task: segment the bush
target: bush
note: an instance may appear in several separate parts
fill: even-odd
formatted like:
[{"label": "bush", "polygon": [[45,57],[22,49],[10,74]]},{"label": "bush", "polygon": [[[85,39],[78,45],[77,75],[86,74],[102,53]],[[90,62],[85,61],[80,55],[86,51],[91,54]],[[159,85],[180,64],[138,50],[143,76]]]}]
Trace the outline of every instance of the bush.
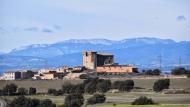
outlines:
[{"label": "bush", "polygon": [[36,94],[36,88],[30,87],[29,90],[29,94],[31,95]]},{"label": "bush", "polygon": [[0,96],[4,95],[3,89],[2,91],[0,88]]},{"label": "bush", "polygon": [[145,75],[160,75],[161,72],[160,69],[153,69],[155,70],[148,69],[150,70],[145,70],[143,71]]},{"label": "bush", "polygon": [[21,95],[26,95],[28,92],[28,90],[22,87],[18,88],[18,94]]},{"label": "bush", "polygon": [[41,101],[40,102],[40,103],[38,107],[55,107],[57,106],[53,103],[52,102],[50,99],[46,99]]},{"label": "bush", "polygon": [[17,89],[17,85],[13,84],[10,84],[6,85],[3,89],[3,94],[6,95],[14,95],[16,93]]},{"label": "bush", "polygon": [[86,74],[82,74],[78,77],[81,79],[88,79],[90,77]]},{"label": "bush", "polygon": [[48,89],[48,94],[56,96],[62,95],[63,94],[62,90],[50,89]]},{"label": "bush", "polygon": [[134,99],[136,100],[132,102],[132,105],[148,105],[155,104],[153,100],[150,98],[144,97],[146,96],[142,96],[140,97],[136,99]]},{"label": "bush", "polygon": [[163,90],[164,89],[168,89],[170,84],[170,80],[168,79],[161,79],[157,81],[156,81],[153,86],[153,90],[157,92],[159,92]]},{"label": "bush", "polygon": [[120,91],[131,91],[129,90],[133,89],[134,85],[134,81],[132,80],[126,80],[124,81],[116,81],[113,83],[113,87],[114,89],[118,89]]},{"label": "bush", "polygon": [[90,94],[94,94],[92,93],[96,92],[96,81],[92,81],[88,83],[85,85],[85,92]]},{"label": "bush", "polygon": [[63,107],[81,107],[82,106],[84,102],[84,98],[83,98],[82,94],[72,94],[68,95],[65,99],[65,101]]},{"label": "bush", "polygon": [[57,106],[53,103],[52,102],[52,101],[48,99],[44,100],[41,100],[41,101],[37,99],[33,99],[27,98],[24,96],[20,96],[14,99],[13,100],[8,106],[9,107],[55,107]]},{"label": "bush", "polygon": [[190,70],[188,70],[184,68],[176,68],[172,70],[171,74],[174,75],[190,75]]},{"label": "bush", "polygon": [[111,81],[109,80],[105,80],[98,82],[96,86],[97,90],[98,91],[104,93],[108,91],[109,89],[110,91],[111,85]]},{"label": "bush", "polygon": [[87,104],[91,104],[104,103],[106,99],[105,95],[101,94],[96,94],[94,95],[90,98],[87,100]]},{"label": "bush", "polygon": [[27,98],[24,96],[20,96],[16,98],[15,98],[8,107],[38,107],[38,106],[40,102],[41,101],[37,99],[33,99]]}]

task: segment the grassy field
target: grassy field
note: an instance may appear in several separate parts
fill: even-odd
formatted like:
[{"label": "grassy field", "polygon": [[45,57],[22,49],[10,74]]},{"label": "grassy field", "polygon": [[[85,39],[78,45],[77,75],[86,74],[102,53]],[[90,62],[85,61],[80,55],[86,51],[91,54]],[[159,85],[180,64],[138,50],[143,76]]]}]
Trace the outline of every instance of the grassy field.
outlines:
[{"label": "grassy field", "polygon": [[[108,106],[108,107],[112,105],[113,104],[128,104],[126,107],[133,101],[140,96],[146,96],[153,99],[156,103],[161,104],[188,104],[189,106],[190,107],[190,94],[163,94],[151,92],[126,92],[124,93],[106,93],[106,101],[104,105],[104,106]],[[55,103],[58,105],[60,105],[64,103],[65,96],[55,96],[45,95],[39,94],[41,95],[31,95],[26,97],[41,99],[50,99]],[[4,96],[1,98],[7,98],[5,99],[11,100],[15,97],[13,96]],[[87,99],[93,95],[84,95],[84,98]],[[97,106],[104,107],[101,105],[97,105]],[[126,106],[121,106],[121,107],[125,107]],[[93,105],[92,107],[94,107]],[[156,105],[155,107],[157,107]],[[164,105],[163,107],[165,107]],[[167,105],[166,107],[168,107]],[[184,107],[186,107],[185,105]]]},{"label": "grassy field", "polygon": [[[153,99],[159,105],[141,106],[137,106],[139,107],[190,107],[190,94],[168,94],[156,93],[152,91],[152,87],[154,83],[157,79],[134,79],[135,87],[139,87],[142,89],[133,89],[132,92],[118,93],[106,93],[106,101],[104,104],[88,106],[91,107],[113,107],[114,103],[118,105],[114,107],[137,107],[135,106],[131,106],[130,103],[140,96],[146,96]],[[75,80],[42,80],[38,81],[30,80],[10,81],[0,81],[0,89],[1,89],[7,84],[13,83],[17,85],[19,86],[17,87],[23,87],[27,88],[32,87],[38,88],[37,89],[38,92],[42,92],[47,91],[48,88],[53,88],[60,89],[63,83],[70,82],[74,84],[77,84],[82,82],[82,80],[76,80],[78,79]],[[185,78],[187,79],[171,79],[171,83],[170,88],[183,89],[185,89],[190,88],[190,78]],[[26,97],[41,99],[50,99],[55,103],[58,105],[60,105],[64,103],[65,96],[52,96],[40,94],[41,95],[34,95],[28,96]],[[1,96],[1,98],[5,98],[11,100],[15,97],[13,96]],[[84,95],[85,99],[89,98],[92,95]],[[176,105],[171,105],[174,104]]]},{"label": "grassy field", "polygon": [[[42,92],[47,91],[48,88],[53,88],[60,89],[63,84],[67,82],[69,82],[75,84],[82,83],[82,80],[78,79],[73,79],[75,80],[36,80],[38,81],[34,80],[24,80],[8,81],[0,81],[0,89],[1,89],[7,84],[13,83],[17,85],[19,87],[23,87],[27,88],[32,87],[38,88],[37,89],[38,92]],[[154,83],[157,79],[133,79],[135,84],[135,87],[139,87],[145,89],[143,90],[141,91],[149,91],[151,90]],[[190,78],[184,78],[180,79],[171,79],[170,78],[171,82],[170,88],[185,89],[190,88]],[[116,80],[111,80],[114,81]]]},{"label": "grassy field", "polygon": [[190,105],[188,104],[174,104],[176,105],[172,104],[169,104],[165,105],[167,104],[157,105],[134,105],[120,104],[115,104],[117,105],[109,104],[105,105],[107,104],[102,105],[104,104],[100,105],[91,105],[87,107],[190,107]]}]

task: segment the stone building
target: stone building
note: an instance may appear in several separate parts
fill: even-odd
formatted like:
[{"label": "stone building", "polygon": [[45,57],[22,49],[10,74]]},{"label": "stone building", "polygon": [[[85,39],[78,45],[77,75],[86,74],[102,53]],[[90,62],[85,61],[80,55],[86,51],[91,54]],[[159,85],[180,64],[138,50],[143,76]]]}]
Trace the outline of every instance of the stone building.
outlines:
[{"label": "stone building", "polygon": [[83,54],[83,66],[85,66],[85,68],[90,69],[96,69],[97,66],[110,65],[114,63],[114,56],[112,54],[108,53],[98,53],[94,51],[84,51]]},{"label": "stone building", "polygon": [[137,68],[136,68],[131,65],[120,65],[116,63],[114,63],[114,55],[110,53],[99,53],[95,51],[84,51],[83,54],[83,66],[85,66],[85,68],[95,70],[98,72],[115,73],[129,73],[136,72],[137,70]]}]

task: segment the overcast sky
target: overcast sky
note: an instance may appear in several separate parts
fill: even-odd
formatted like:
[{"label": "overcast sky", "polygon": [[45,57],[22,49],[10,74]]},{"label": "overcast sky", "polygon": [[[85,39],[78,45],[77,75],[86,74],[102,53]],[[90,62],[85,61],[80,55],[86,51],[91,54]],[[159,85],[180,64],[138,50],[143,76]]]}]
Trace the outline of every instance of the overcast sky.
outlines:
[{"label": "overcast sky", "polygon": [[14,48],[27,45],[34,44],[40,44],[53,43],[69,39],[103,38],[107,39],[118,40],[129,38],[138,37],[151,37],[173,39],[178,41],[185,40],[190,40],[190,0],[0,0],[0,52],[7,52]]}]

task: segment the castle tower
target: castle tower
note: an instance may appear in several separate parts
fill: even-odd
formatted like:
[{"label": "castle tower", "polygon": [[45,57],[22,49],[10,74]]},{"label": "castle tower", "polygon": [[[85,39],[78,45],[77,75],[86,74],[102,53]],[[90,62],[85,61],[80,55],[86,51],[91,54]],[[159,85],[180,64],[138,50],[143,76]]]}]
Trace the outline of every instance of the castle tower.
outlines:
[{"label": "castle tower", "polygon": [[93,51],[84,51],[83,54],[83,66],[84,66],[88,69],[96,69],[97,63],[97,52]]}]

